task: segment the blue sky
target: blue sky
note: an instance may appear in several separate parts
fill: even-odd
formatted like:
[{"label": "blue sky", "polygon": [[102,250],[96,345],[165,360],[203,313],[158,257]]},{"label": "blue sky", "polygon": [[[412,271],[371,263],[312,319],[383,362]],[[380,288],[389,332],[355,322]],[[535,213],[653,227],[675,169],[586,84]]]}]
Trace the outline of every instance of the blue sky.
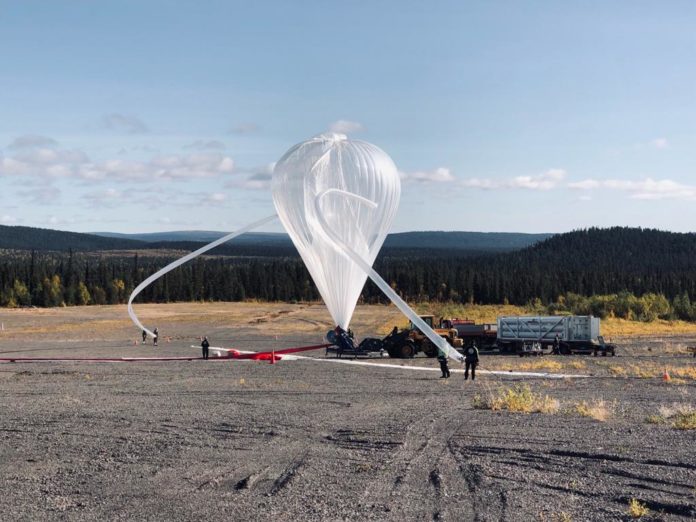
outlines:
[{"label": "blue sky", "polygon": [[402,174],[402,202],[393,230],[450,230],[556,232],[590,226],[630,225],[685,231],[696,231],[696,3],[689,1],[652,2],[350,1],[167,2],[161,1],[0,1],[0,223],[82,231],[144,232],[187,229],[232,230],[274,212],[268,181],[273,163],[292,145],[331,128],[377,144],[391,155]]}]

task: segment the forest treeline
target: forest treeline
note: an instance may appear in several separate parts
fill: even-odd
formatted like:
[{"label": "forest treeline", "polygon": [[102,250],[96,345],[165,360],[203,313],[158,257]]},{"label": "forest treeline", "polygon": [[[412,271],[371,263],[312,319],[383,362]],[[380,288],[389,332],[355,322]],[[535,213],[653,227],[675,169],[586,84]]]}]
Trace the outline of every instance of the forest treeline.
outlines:
[{"label": "forest treeline", "polygon": [[[546,307],[550,311],[607,315],[647,320],[655,317],[696,319],[696,308],[691,302],[696,296],[696,236],[643,229],[612,228],[583,230],[554,236],[536,245],[512,253],[465,256],[449,253],[445,250],[388,252],[377,259],[375,267],[385,280],[407,300],[489,304],[506,303]],[[175,258],[76,253],[45,253],[15,251],[3,253],[0,259],[0,306],[48,306],[125,303],[134,286]],[[171,272],[143,291],[137,300],[141,302],[266,300],[271,301],[311,301],[321,298],[299,256],[286,255],[281,257],[239,257],[223,256],[199,258]],[[362,293],[362,302],[375,303],[386,301],[377,287],[368,281]]]}]

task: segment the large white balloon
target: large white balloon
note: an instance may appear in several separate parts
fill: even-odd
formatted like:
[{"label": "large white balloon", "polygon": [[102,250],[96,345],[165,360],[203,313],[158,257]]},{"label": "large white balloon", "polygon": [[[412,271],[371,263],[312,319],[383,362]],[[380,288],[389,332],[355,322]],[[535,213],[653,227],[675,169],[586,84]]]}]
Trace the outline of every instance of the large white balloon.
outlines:
[{"label": "large white balloon", "polygon": [[[294,146],[276,163],[272,183],[273,199],[278,215],[304,261],[335,323],[347,330],[358,299],[367,277],[365,271],[340,251],[326,235],[316,213],[315,202],[318,195],[327,193],[322,202],[323,217],[338,237],[366,262],[372,265],[385,239],[397,211],[400,195],[400,178],[396,167],[390,157],[378,147],[364,141],[352,140],[341,134],[323,134]],[[354,199],[342,196],[338,191],[349,192],[374,202],[375,206],[367,206]],[[331,189],[337,189],[337,195],[331,195]]]}]

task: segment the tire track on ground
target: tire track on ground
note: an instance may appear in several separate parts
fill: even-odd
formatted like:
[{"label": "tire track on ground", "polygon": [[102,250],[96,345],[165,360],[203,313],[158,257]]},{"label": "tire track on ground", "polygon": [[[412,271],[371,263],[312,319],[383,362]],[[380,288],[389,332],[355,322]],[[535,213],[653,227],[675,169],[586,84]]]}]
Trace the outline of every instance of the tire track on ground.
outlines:
[{"label": "tire track on ground", "polygon": [[428,415],[408,426],[403,435],[403,443],[394,449],[390,457],[374,479],[369,482],[364,491],[361,501],[363,505],[372,507],[378,519],[397,520],[411,519],[415,514],[435,520],[463,520],[471,518],[472,512],[466,495],[467,485],[457,470],[449,449],[449,440],[462,427],[462,421],[453,420],[451,416],[437,412]]}]

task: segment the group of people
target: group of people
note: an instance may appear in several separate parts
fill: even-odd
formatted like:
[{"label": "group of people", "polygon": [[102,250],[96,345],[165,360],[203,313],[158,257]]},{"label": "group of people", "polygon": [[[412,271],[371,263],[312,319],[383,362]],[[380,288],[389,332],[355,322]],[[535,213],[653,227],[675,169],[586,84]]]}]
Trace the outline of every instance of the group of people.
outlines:
[{"label": "group of people", "polygon": [[[157,327],[153,331],[154,336],[153,337],[153,344],[154,346],[158,346],[158,340],[159,336]],[[143,329],[142,334],[142,344],[145,344],[147,339],[147,331]]]},{"label": "group of people", "polygon": [[[202,358],[206,360],[209,358],[209,350],[210,344],[206,335],[201,340]],[[158,340],[159,336],[158,332],[158,328],[154,328],[153,333],[153,346],[158,346]],[[147,339],[147,332],[144,328],[142,331],[142,344],[145,344]]]},{"label": "group of people", "polygon": [[[471,372],[471,377],[472,381],[475,380],[475,371],[479,361],[479,353],[475,344],[473,344],[464,350],[464,354],[465,372],[464,377],[467,381],[469,377],[469,372]],[[440,378],[450,378],[450,373],[447,355],[440,351],[439,350],[438,361],[439,361],[442,374]]]}]

